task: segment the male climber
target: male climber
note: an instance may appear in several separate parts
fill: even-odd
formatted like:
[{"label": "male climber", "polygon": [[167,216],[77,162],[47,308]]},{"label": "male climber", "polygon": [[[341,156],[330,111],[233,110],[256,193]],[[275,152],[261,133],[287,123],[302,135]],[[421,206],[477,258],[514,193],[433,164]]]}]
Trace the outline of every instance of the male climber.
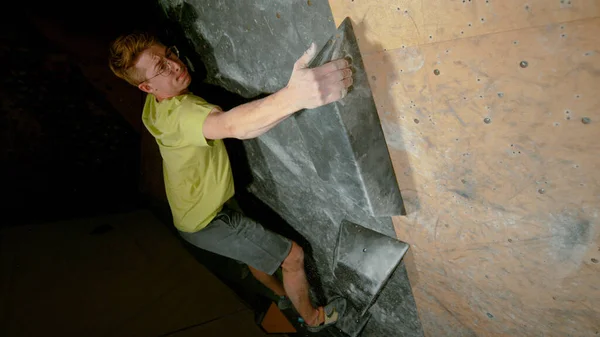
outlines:
[{"label": "male climber", "polygon": [[[323,307],[314,308],[309,299],[309,287],[304,269],[303,250],[296,242],[267,230],[263,226],[225,204],[234,194],[234,183],[228,155],[223,142],[224,138],[248,139],[260,136],[297,111],[321,106],[338,100],[345,96],[353,81],[349,63],[343,58],[312,69],[307,66],[316,53],[315,43],[295,62],[288,84],[276,93],[225,111],[188,91],[192,76],[179,57],[178,48],[164,46],[157,38],[145,33],[122,35],[114,40],[110,48],[109,66],[115,75],[147,93],[142,118],[144,125],[156,139],[163,161],[165,187],[175,226],[186,241],[200,248],[247,264],[252,275],[279,296],[287,296],[306,323],[309,330],[315,332],[336,323],[346,309],[346,299],[337,297]],[[273,275],[281,265],[283,275],[283,284]]]}]

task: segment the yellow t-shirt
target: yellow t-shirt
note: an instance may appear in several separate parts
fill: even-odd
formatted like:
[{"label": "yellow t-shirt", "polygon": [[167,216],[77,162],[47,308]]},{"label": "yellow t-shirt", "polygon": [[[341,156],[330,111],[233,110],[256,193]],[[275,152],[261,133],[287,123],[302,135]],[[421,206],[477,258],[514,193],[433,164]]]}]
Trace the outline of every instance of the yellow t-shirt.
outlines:
[{"label": "yellow t-shirt", "polygon": [[207,140],[202,133],[204,120],[215,106],[192,94],[185,94],[158,102],[153,95],[147,94],[142,117],[143,123],[157,141],[163,161],[163,173],[167,196],[172,213],[175,227],[182,232],[195,232],[205,228],[221,209],[224,203],[234,195],[234,183],[229,158],[222,140]]}]

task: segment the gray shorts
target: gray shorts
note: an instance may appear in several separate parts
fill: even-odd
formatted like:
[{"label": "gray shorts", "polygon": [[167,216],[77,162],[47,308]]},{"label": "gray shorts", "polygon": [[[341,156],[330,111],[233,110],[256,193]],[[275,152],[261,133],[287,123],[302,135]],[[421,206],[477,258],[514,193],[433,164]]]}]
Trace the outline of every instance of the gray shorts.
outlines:
[{"label": "gray shorts", "polygon": [[195,233],[179,232],[184,240],[197,247],[247,264],[270,275],[274,274],[281,265],[290,252],[292,244],[291,240],[268,230],[239,211],[233,209],[226,204],[213,220],[203,229]]}]

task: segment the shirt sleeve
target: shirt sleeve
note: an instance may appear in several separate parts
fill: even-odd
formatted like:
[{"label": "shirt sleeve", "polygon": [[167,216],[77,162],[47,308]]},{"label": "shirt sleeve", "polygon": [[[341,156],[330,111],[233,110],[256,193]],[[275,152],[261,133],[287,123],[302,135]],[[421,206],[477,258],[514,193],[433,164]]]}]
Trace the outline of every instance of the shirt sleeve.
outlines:
[{"label": "shirt sleeve", "polygon": [[203,134],[203,125],[206,119],[212,110],[219,107],[209,103],[198,97],[194,99],[186,99],[179,108],[179,114],[178,119],[180,134],[183,141],[198,146],[212,146],[212,141],[206,139]]}]

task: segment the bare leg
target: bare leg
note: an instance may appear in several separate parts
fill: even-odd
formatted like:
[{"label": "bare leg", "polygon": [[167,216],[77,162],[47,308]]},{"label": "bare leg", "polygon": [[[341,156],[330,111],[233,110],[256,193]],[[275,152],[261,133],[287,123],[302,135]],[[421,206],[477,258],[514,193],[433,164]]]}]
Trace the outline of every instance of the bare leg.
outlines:
[{"label": "bare leg", "polygon": [[283,280],[284,288],[290,300],[300,315],[307,324],[315,326],[324,322],[324,311],[322,307],[314,308],[311,303],[309,297],[309,287],[304,268],[304,254],[302,248],[293,241],[291,250],[288,256],[284,261],[282,265],[283,273]]},{"label": "bare leg", "polygon": [[285,296],[286,294],[282,283],[274,276],[266,273],[262,271],[256,269],[250,266],[248,266],[250,270],[254,277],[268,288],[274,292],[278,296]]}]

